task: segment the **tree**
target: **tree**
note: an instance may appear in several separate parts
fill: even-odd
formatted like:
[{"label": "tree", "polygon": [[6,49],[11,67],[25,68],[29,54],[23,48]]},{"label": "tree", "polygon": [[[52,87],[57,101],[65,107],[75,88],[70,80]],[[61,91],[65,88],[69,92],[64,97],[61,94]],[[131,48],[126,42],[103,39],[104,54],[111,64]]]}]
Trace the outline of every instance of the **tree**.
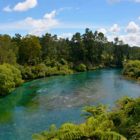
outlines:
[{"label": "tree", "polygon": [[25,36],[24,38],[22,38],[20,47],[19,48],[19,60],[18,60],[20,64],[26,64],[33,65],[38,64],[41,56],[41,47],[38,37],[30,35]]},{"label": "tree", "polygon": [[84,47],[86,50],[86,60],[87,62],[92,64],[93,66],[96,65],[100,64],[101,62],[101,57],[103,49],[103,46],[105,42],[106,44],[107,40],[104,35],[105,34],[96,32],[93,34],[93,32],[91,30],[87,29],[86,30],[84,35],[83,33],[83,37]]},{"label": "tree", "polygon": [[0,35],[0,64],[7,63],[11,64],[15,64],[16,62],[16,58],[17,48],[16,44],[15,44],[11,41],[11,37],[8,35]]},{"label": "tree", "polygon": [[129,59],[129,46],[128,45],[123,43],[123,41],[122,41],[117,38],[115,38],[114,41],[115,41],[114,48],[114,62],[116,66],[122,67],[123,66],[123,62],[125,59]]},{"label": "tree", "polygon": [[75,64],[78,63],[86,61],[85,60],[85,54],[86,56],[85,51],[82,38],[80,33],[77,33],[73,35],[71,42],[71,52],[72,60]]},{"label": "tree", "polygon": [[57,40],[57,36],[56,35],[52,36],[51,35],[51,34],[46,33],[45,35],[40,38],[40,43],[42,47],[42,59],[45,60],[46,58],[55,59],[56,59],[57,49],[57,42],[58,44]]}]

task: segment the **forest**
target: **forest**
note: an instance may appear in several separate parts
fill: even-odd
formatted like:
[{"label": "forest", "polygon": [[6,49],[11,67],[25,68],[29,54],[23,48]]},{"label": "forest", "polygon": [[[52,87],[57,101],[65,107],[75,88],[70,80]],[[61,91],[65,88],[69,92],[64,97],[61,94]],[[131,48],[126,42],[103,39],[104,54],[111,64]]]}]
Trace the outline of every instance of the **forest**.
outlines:
[{"label": "forest", "polygon": [[[12,37],[8,35],[0,35],[0,93],[1,97],[8,95],[13,90],[24,82],[27,81],[54,75],[62,75],[71,74],[75,72],[80,72],[93,70],[106,67],[115,68],[121,68],[130,60],[140,60],[140,48],[136,46],[130,46],[117,38],[116,38],[111,43],[104,34],[100,32],[95,31],[95,32],[87,28],[84,34],[75,33],[71,39],[67,38],[66,39],[62,38],[58,38],[57,35],[52,35],[48,33],[40,37],[35,36],[31,35],[21,36],[20,34],[16,34]],[[128,67],[131,65],[130,62],[125,66],[124,74],[128,73]],[[135,77],[137,78],[140,72],[138,70]],[[132,72],[129,72],[129,75],[133,75]]]}]

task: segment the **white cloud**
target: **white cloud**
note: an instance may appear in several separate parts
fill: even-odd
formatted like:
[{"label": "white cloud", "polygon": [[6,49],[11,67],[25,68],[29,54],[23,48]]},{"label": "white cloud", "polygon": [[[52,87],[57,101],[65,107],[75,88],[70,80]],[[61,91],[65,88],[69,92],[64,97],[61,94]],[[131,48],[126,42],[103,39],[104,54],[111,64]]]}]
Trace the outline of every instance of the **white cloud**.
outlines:
[{"label": "white cloud", "polygon": [[127,26],[124,28],[124,32],[120,32],[122,33],[120,34],[121,33],[117,34],[117,36],[114,34],[112,34],[108,35],[108,37],[109,41],[113,41],[115,37],[117,37],[122,40],[125,41],[123,42],[132,46],[140,46],[140,28],[138,24],[137,25],[134,21],[130,21],[132,22],[129,22]]},{"label": "white cloud", "polygon": [[7,12],[11,12],[13,10],[9,7],[11,6],[5,6],[7,7],[3,8],[3,11]]},{"label": "white cloud", "polygon": [[118,37],[120,40],[123,40],[123,42],[130,45],[131,46],[140,46],[140,33],[134,34],[136,33],[129,33],[131,34],[127,34],[119,35],[115,36],[114,34],[112,35],[108,35],[107,37],[109,41],[114,41],[114,38]]},{"label": "white cloud", "polygon": [[112,33],[116,33],[120,31],[120,26],[119,28],[118,24],[114,24],[110,29],[110,30]]},{"label": "white cloud", "polygon": [[[15,32],[15,31],[20,33],[21,32],[27,33],[35,35],[39,35],[39,36],[49,31],[49,33],[51,29],[58,29],[65,32],[57,36],[63,38],[71,38],[73,34],[72,35],[71,31],[82,31],[87,27],[94,31],[96,30],[105,34],[107,37],[109,41],[113,41],[116,36],[123,40],[124,42],[129,44],[133,46],[136,45],[136,46],[140,46],[140,26],[133,21],[129,22],[127,26],[125,27],[120,26],[117,24],[112,24],[114,25],[110,27],[108,26],[97,26],[93,24],[89,23],[79,22],[80,23],[68,22],[61,22],[56,18],[56,14],[57,15],[64,10],[68,10],[73,9],[70,7],[65,7],[67,8],[62,8],[57,10],[53,10],[52,12],[44,14],[45,15],[41,17],[43,18],[36,19],[32,17],[28,17],[22,20],[13,22],[5,23],[1,23],[0,26],[0,30],[6,33],[9,33],[10,31]],[[5,11],[9,11],[10,13],[10,8],[8,5],[5,9]]]},{"label": "white cloud", "polygon": [[51,12],[44,15],[44,17],[40,19],[35,19],[31,17],[28,17],[22,20],[18,21],[12,23],[0,24],[0,30],[18,30],[22,31],[20,30],[26,31],[30,34],[39,35],[41,35],[51,29],[57,27],[55,26],[59,25],[59,21],[55,18],[56,16],[56,12],[55,10]]},{"label": "white cloud", "polygon": [[71,39],[73,35],[73,33],[62,33],[62,34],[57,37],[60,38],[67,38]]},{"label": "white cloud", "polygon": [[[38,19],[36,19],[32,17],[28,17],[22,20],[13,22],[4,23],[0,23],[0,30],[4,32],[5,33],[14,32],[15,34],[15,31],[20,33],[20,32],[24,33],[23,32],[27,34],[27,33],[36,35],[40,35],[39,36],[51,30],[52,29],[59,29],[65,30],[70,29],[83,30],[87,28],[87,27],[95,30],[100,27],[94,26],[92,24],[84,23],[81,24],[79,21],[79,23],[61,22],[56,18],[56,14],[57,15],[61,12],[65,10],[69,10],[73,8],[69,7],[65,7],[57,10],[53,10],[52,12],[44,14],[44,16],[42,18]],[[64,37],[64,36],[69,37],[71,36],[71,33],[64,33],[60,35]]]},{"label": "white cloud", "polygon": [[46,13],[44,16],[44,18],[51,19],[55,17],[56,15],[56,10],[54,10],[50,13]]},{"label": "white cloud", "polygon": [[126,43],[132,46],[140,46],[140,33],[136,33],[138,34],[130,33],[132,34],[120,35],[120,39],[121,39]]},{"label": "white cloud", "polygon": [[[122,26],[117,26],[119,25],[115,24],[111,27],[112,28],[106,27],[107,33],[106,35],[109,41],[114,41],[114,38],[118,37],[119,39],[125,41],[123,42],[132,46],[140,46],[140,27],[138,23],[137,25],[134,21],[130,21],[126,27]],[[120,31],[121,28],[121,33]]]},{"label": "white cloud", "polygon": [[129,22],[128,26],[126,27],[126,31],[129,33],[136,33],[140,31],[140,29],[139,25],[137,25],[134,21],[130,21],[132,22]]},{"label": "white cloud", "polygon": [[41,19],[36,19],[30,18],[30,17],[25,19],[24,22],[25,24],[29,26],[32,30],[31,29],[30,34],[40,35],[51,29],[55,27],[59,24],[59,22],[56,18],[55,20],[56,12],[57,11],[53,11],[50,13],[45,14],[45,16]]},{"label": "white cloud", "polygon": [[3,10],[3,11],[8,12],[17,11],[21,12],[26,11],[37,6],[37,2],[38,4],[37,0],[26,0],[23,2],[21,2],[17,3],[12,9],[10,6],[6,6]]},{"label": "white cloud", "polygon": [[140,1],[140,0],[136,0],[134,1],[139,3]]},{"label": "white cloud", "polygon": [[108,33],[107,32],[107,30],[105,28],[101,28],[96,31],[103,33],[104,34]]}]

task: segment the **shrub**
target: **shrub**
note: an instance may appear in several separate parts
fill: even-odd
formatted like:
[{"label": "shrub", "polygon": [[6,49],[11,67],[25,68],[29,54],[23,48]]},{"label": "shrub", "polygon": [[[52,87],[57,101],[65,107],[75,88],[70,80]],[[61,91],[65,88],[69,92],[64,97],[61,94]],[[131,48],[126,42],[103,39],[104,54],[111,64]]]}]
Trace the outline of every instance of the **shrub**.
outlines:
[{"label": "shrub", "polygon": [[129,61],[125,63],[124,64],[123,74],[128,76],[131,77],[139,79],[140,75],[140,61],[138,60],[131,61],[133,60]]},{"label": "shrub", "polygon": [[59,63],[54,59],[50,60],[48,57],[45,61],[44,59],[44,64],[49,67],[54,67],[59,65]]},{"label": "shrub", "polygon": [[28,66],[21,66],[20,68],[22,76],[23,79],[28,80],[36,78],[35,77],[32,72],[32,67]]},{"label": "shrub", "polygon": [[87,68],[85,64],[80,64],[76,67],[76,71],[81,72],[83,72],[87,70]]},{"label": "shrub", "polygon": [[139,140],[140,136],[140,98],[135,99],[127,97],[125,97],[119,100],[118,99],[117,105],[112,111],[105,106],[104,105],[100,105],[96,107],[95,106],[85,107],[84,110],[84,114],[83,114],[86,118],[85,122],[83,122],[80,124],[67,123],[63,124],[60,128],[56,128],[53,124],[48,131],[45,131],[39,134],[37,134],[33,135],[33,140],[128,140]]},{"label": "shrub", "polygon": [[58,68],[56,67],[47,67],[46,72],[46,76],[57,75],[58,75]]},{"label": "shrub", "polygon": [[33,66],[20,66],[20,68],[22,75],[23,79],[28,80],[39,78],[45,77],[45,76],[60,75],[72,74],[73,72],[69,67],[68,65],[61,65],[62,64],[58,63],[60,65],[55,66],[47,66],[43,63]]},{"label": "shrub", "polygon": [[22,66],[20,67],[23,79],[28,80],[39,78],[45,77],[46,75],[47,68],[45,64],[42,63],[34,66]]},{"label": "shrub", "polygon": [[10,93],[15,87],[20,85],[22,83],[22,79],[21,72],[15,67],[9,64],[2,64],[4,65],[0,65],[0,95],[3,96],[4,96]]},{"label": "shrub", "polygon": [[32,68],[32,73],[33,73],[35,78],[41,78],[46,76],[46,74],[47,68],[45,64],[39,64],[35,66]]},{"label": "shrub", "polygon": [[67,65],[68,64],[66,60],[62,58],[60,61],[60,64],[65,65]]},{"label": "shrub", "polygon": [[72,74],[73,72],[74,71],[70,69],[68,65],[64,65],[60,67],[60,74],[64,75],[68,74]]},{"label": "shrub", "polygon": [[71,74],[74,72],[70,69],[69,68],[67,65],[62,65],[58,67],[47,67],[46,74],[46,76],[57,75],[62,75]]}]

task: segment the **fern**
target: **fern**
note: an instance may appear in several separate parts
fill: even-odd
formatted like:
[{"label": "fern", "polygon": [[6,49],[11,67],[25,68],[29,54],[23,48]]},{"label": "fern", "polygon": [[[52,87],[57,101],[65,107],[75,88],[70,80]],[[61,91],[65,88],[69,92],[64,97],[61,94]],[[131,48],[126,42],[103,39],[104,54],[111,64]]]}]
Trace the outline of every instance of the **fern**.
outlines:
[{"label": "fern", "polygon": [[94,138],[95,137],[96,139],[103,140],[127,140],[125,137],[115,132],[111,131],[112,132],[97,131],[92,134]]},{"label": "fern", "polygon": [[132,99],[127,97],[120,100],[119,101],[119,106],[114,110],[110,112],[108,112],[106,106],[101,105],[96,107],[85,107],[84,111],[86,115],[86,121],[78,125],[70,123],[66,123],[62,125],[58,130],[55,126],[56,125],[52,125],[49,130],[44,132],[40,134],[36,134],[33,136],[33,140],[126,140],[125,136],[130,140],[138,140],[140,137],[140,98],[136,99]]}]

